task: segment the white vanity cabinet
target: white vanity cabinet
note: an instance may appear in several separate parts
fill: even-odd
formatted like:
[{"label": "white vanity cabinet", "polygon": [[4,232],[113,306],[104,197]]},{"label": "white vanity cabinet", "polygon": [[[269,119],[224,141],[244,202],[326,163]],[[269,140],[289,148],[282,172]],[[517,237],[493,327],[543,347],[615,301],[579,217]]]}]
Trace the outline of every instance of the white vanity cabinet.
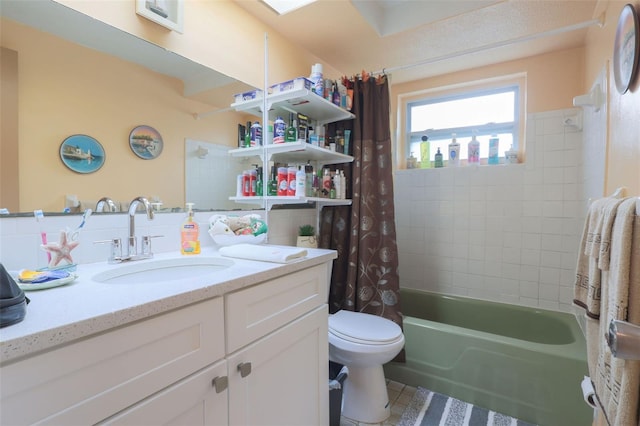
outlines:
[{"label": "white vanity cabinet", "polygon": [[103,424],[134,425],[149,424],[197,425],[328,424],[328,310],[326,302],[331,265],[329,261],[274,278],[215,297],[100,333],[69,344],[3,364],[0,370],[0,424]]},{"label": "white vanity cabinet", "polygon": [[281,278],[228,295],[225,299],[229,381],[229,421],[231,425],[328,425],[328,321],[327,288],[331,268],[330,264],[323,264],[291,274]]},{"label": "white vanity cabinet", "polygon": [[223,298],[217,297],[125,326],[2,366],[0,372],[1,409],[0,424],[13,425],[38,423],[68,425],[95,424],[169,386],[211,364],[224,358],[224,323]]}]

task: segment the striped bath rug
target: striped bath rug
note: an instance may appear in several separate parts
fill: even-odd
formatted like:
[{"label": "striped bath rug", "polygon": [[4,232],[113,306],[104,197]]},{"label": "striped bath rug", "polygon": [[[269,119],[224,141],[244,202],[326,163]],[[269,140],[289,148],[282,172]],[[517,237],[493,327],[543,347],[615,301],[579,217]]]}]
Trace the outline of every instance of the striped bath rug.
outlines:
[{"label": "striped bath rug", "polygon": [[529,423],[483,408],[423,388],[419,386],[412,400],[403,413],[397,426],[522,426],[534,426]]}]

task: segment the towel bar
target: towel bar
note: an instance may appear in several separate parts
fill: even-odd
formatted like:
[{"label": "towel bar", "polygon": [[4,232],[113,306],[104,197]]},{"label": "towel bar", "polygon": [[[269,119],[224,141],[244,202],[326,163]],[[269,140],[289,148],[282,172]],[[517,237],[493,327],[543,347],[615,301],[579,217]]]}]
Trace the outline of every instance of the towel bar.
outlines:
[{"label": "towel bar", "polygon": [[609,328],[609,332],[607,336],[607,342],[611,350],[612,355],[617,358],[629,360],[640,360],[640,326],[623,321],[615,320],[611,320]]}]

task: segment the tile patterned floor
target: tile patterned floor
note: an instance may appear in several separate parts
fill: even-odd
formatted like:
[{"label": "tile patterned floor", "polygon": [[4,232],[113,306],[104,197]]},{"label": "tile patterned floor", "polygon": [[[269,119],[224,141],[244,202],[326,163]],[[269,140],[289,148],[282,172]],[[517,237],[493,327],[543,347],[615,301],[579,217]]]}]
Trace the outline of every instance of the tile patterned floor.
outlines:
[{"label": "tile patterned floor", "polygon": [[374,424],[357,422],[341,416],[340,426],[370,426],[374,425],[383,426],[394,426],[398,423],[403,412],[412,399],[417,389],[414,387],[405,385],[394,381],[388,380],[387,383],[387,389],[389,398],[391,405],[391,415],[385,422]]}]

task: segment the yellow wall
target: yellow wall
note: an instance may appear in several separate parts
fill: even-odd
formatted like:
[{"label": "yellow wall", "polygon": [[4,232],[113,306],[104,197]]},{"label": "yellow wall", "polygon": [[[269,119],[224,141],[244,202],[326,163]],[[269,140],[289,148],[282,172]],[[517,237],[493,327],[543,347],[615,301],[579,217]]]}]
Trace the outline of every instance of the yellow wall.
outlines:
[{"label": "yellow wall", "polygon": [[[236,146],[237,130],[236,123],[244,123],[244,117],[236,113],[222,113],[199,120],[193,118],[193,111],[207,111],[210,107],[182,96],[182,83],[178,80],[148,71],[144,68],[8,21],[2,21],[2,46],[18,51],[19,85],[19,151],[20,211],[39,209],[47,211],[61,211],[64,206],[64,194],[75,194],[81,200],[96,200],[104,195],[119,201],[127,201],[139,195],[159,196],[167,207],[183,206],[184,202],[184,139],[188,138]],[[86,134],[98,140],[106,151],[106,160],[102,168],[91,174],[80,175],[66,168],[59,158],[59,148],[64,139],[72,134]],[[136,156],[129,147],[129,132],[138,125],[150,125],[161,133],[165,145],[161,155],[154,160],[143,160]]]},{"label": "yellow wall", "polygon": [[[607,146],[607,162],[605,195],[613,193],[616,188],[623,186],[628,187],[628,195],[640,195],[640,79],[636,75],[635,82],[627,93],[620,94],[615,85],[612,62],[615,33],[617,22],[623,7],[629,1],[611,1],[600,3],[600,9],[605,12],[606,20],[604,27],[591,29],[588,34],[585,52],[585,84],[582,89],[585,93],[590,89],[591,83],[602,68],[607,64],[609,76],[608,93],[609,128]],[[640,13],[640,1],[632,2],[638,13]]]},{"label": "yellow wall", "polygon": [[[267,26],[230,0],[184,0],[184,34],[169,30],[135,14],[135,0],[99,1],[55,0],[60,3],[135,35],[167,48],[185,57],[256,87],[264,87],[264,36],[268,33],[269,70],[269,85],[296,77],[309,75],[313,63],[320,62],[318,58],[297,47],[294,40],[285,39],[274,29]],[[340,76],[339,72],[325,63],[324,74],[331,76]]]}]

